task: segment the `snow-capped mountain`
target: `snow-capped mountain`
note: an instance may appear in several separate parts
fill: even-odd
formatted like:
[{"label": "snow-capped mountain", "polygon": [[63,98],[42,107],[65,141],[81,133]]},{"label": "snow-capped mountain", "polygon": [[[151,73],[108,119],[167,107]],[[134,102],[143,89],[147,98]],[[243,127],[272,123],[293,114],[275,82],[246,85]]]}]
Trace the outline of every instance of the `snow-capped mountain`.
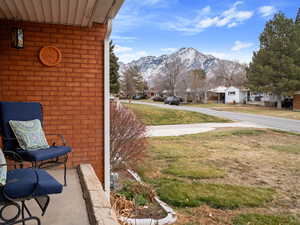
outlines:
[{"label": "snow-capped mountain", "polygon": [[239,63],[231,61],[219,59],[211,55],[206,55],[193,48],[181,48],[181,49],[169,55],[163,55],[158,57],[152,56],[143,57],[137,60],[135,60],[127,64],[120,63],[120,70],[121,74],[129,67],[133,65],[139,66],[143,75],[146,80],[150,80],[155,76],[160,73],[165,65],[165,63],[173,60],[176,58],[180,59],[184,66],[186,71],[197,69],[204,69],[208,77],[213,77],[215,74],[215,72],[220,65],[220,64],[225,65],[229,68],[234,68],[236,64],[240,64]]}]

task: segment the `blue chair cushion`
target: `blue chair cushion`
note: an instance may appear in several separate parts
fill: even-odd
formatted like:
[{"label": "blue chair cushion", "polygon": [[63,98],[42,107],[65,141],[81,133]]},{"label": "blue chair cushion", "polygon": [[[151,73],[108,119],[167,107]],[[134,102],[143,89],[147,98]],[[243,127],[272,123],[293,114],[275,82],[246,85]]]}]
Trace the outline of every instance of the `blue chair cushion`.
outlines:
[{"label": "blue chair cushion", "polygon": [[70,152],[71,152],[71,147],[67,146],[50,146],[49,148],[32,151],[24,150],[17,150],[17,153],[21,156],[24,161],[30,161],[30,162],[34,161],[38,161],[51,159],[65,155]]},{"label": "blue chair cushion", "polygon": [[3,189],[3,193],[7,196],[14,199],[22,198],[26,198],[31,196],[35,197],[53,194],[57,194],[62,192],[63,186],[58,182],[49,174],[45,170],[39,169],[25,168],[27,169],[16,169],[8,172],[7,177],[7,182]]},{"label": "blue chair cushion", "polygon": [[[34,102],[0,102],[0,124],[2,132],[3,137],[6,138],[15,138],[15,136],[9,124],[9,120],[25,121],[37,119],[39,119],[43,125],[43,119],[42,106],[40,103]],[[6,141],[4,144],[4,149],[13,150],[19,147],[18,142],[16,141]]]}]

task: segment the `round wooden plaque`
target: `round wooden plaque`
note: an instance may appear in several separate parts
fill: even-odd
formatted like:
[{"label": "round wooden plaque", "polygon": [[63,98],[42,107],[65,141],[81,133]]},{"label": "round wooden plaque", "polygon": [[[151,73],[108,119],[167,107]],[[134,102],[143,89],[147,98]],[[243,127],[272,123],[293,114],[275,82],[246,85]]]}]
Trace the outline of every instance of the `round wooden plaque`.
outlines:
[{"label": "round wooden plaque", "polygon": [[39,58],[42,63],[43,64],[50,67],[58,65],[61,61],[62,56],[61,52],[57,47],[51,46],[46,46],[42,48],[41,49],[39,53]]}]

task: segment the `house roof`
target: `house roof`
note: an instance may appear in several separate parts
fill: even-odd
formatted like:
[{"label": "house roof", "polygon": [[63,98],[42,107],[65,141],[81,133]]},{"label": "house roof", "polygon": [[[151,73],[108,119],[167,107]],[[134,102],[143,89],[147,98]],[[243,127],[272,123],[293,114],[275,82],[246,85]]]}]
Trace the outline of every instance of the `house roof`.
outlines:
[{"label": "house roof", "polygon": [[82,26],[91,26],[94,22],[103,24],[106,23],[108,19],[114,18],[121,6],[124,0],[0,0],[0,19],[14,20],[35,22],[53,24],[58,24]]},{"label": "house roof", "polygon": [[224,86],[220,86],[214,89],[209,90],[210,92],[219,93],[225,93],[227,89],[228,88]]},{"label": "house roof", "polygon": [[228,87],[222,86],[220,86],[214,89],[209,90],[210,92],[219,93],[226,93],[226,91],[235,90],[245,91],[249,91],[250,90],[244,87],[240,87],[240,88],[232,86]]}]

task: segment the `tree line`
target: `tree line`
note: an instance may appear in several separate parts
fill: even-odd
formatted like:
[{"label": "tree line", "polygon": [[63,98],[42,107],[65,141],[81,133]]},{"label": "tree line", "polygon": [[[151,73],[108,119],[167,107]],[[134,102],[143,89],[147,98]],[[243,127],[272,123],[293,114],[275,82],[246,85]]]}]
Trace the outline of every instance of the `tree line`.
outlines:
[{"label": "tree line", "polygon": [[[175,95],[175,91],[184,92],[190,90],[193,99],[206,99],[206,92],[211,88],[222,85],[227,86],[244,86],[255,92],[262,92],[271,93],[276,97],[277,103],[277,107],[281,109],[281,97],[284,95],[288,96],[300,90],[300,9],[299,9],[295,20],[286,17],[282,12],[276,13],[272,19],[267,22],[262,33],[260,35],[260,49],[253,53],[252,62],[248,65],[241,65],[237,63],[231,68],[225,65],[227,61],[220,61],[219,65],[214,73],[217,75],[209,80],[205,71],[201,69],[186,71],[184,64],[179,58],[172,59],[166,62],[161,73],[156,75],[152,82],[154,87],[159,91],[168,90],[170,95]],[[117,58],[113,52],[114,47],[111,42],[111,89],[112,93],[119,93],[121,89],[126,95],[131,96],[138,92],[143,92],[148,89],[147,82],[143,79],[140,66],[132,65],[124,71],[122,79],[120,79]]]},{"label": "tree line", "polygon": [[273,19],[267,22],[263,31],[260,36],[260,49],[256,52],[253,55],[252,61],[247,69],[247,85],[252,91],[272,93],[276,97],[277,103],[277,107],[281,109],[281,97],[284,95],[288,96],[293,94],[296,91],[300,91],[300,9],[299,9],[295,20],[288,18],[281,12],[274,15]]}]

